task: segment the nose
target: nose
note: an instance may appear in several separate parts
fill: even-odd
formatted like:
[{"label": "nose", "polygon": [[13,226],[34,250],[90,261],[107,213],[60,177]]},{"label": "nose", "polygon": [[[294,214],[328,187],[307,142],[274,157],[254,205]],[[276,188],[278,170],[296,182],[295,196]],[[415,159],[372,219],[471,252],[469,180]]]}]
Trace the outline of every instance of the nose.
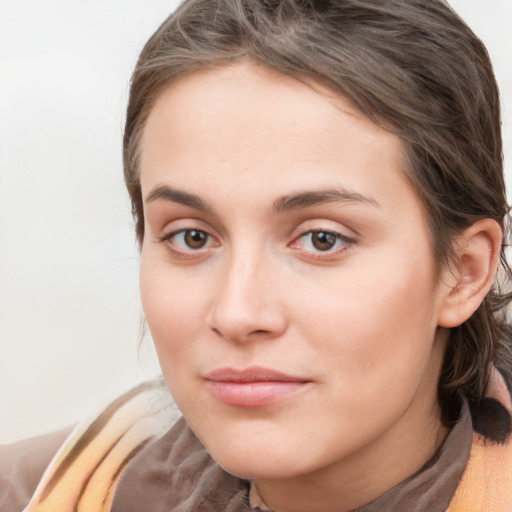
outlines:
[{"label": "nose", "polygon": [[239,256],[226,263],[226,268],[218,280],[211,309],[207,319],[209,327],[218,335],[225,339],[236,342],[245,342],[256,339],[272,339],[278,337],[286,331],[288,322],[279,293],[278,284],[269,267],[262,258]]}]

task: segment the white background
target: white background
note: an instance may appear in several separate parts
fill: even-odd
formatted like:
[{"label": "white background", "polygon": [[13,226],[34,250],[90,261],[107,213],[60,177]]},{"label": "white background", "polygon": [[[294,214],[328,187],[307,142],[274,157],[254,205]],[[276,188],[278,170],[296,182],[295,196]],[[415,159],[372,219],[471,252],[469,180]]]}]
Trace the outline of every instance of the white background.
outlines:
[{"label": "white background", "polygon": [[[72,423],[127,387],[158,373],[149,341],[138,351],[141,310],[138,297],[137,269],[138,259],[128,198],[123,186],[121,161],[121,135],[130,73],[143,43],[178,3],[171,0],[0,0],[0,442],[12,441]],[[512,185],[512,0],[452,0],[452,4],[489,47],[502,93],[508,181]]]}]

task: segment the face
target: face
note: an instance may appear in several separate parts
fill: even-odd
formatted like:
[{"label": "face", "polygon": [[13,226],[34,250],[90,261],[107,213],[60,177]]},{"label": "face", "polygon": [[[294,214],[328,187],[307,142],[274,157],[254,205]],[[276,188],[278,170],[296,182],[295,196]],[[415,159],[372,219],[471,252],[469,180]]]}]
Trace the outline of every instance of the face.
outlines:
[{"label": "face", "polygon": [[271,479],[286,478],[362,461],[404,445],[414,453],[426,429],[439,421],[435,390],[444,347],[436,332],[444,291],[436,279],[424,212],[402,169],[403,146],[397,137],[375,126],[342,97],[318,85],[310,87],[294,79],[253,64],[243,63],[187,75],[162,93],[149,116],[141,146],[141,180],[144,202],[145,228],[141,264],[141,289],[143,305],[167,385],[193,431],[225,470],[246,478]]}]

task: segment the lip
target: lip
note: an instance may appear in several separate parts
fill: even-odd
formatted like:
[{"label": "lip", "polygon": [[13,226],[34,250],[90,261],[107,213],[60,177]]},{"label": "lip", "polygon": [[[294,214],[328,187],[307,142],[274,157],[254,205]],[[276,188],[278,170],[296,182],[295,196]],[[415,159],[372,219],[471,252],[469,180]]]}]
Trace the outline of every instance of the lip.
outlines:
[{"label": "lip", "polygon": [[260,407],[273,404],[305,388],[311,381],[305,378],[292,376],[273,369],[253,366],[242,370],[230,368],[220,368],[208,374],[205,378],[208,388],[215,398],[230,406],[251,408]]}]

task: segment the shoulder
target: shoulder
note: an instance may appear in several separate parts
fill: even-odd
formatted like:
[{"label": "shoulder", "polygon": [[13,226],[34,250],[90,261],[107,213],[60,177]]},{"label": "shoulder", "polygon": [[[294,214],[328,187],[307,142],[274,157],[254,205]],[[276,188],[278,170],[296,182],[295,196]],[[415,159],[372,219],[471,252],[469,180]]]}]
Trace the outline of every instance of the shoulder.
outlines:
[{"label": "shoulder", "polygon": [[[490,510],[498,512],[512,512],[512,438],[508,427],[508,434],[501,437],[499,441],[493,440],[477,432],[474,433],[472,446],[469,461],[453,500],[447,512],[478,512]],[[493,369],[489,390],[487,397],[499,404],[509,416],[512,410],[512,404],[510,392],[503,378],[497,371]]]},{"label": "shoulder", "polygon": [[7,445],[0,445],[0,511],[6,511],[20,510],[28,503],[38,484],[46,468],[72,430],[72,426],[64,429]]},{"label": "shoulder", "polygon": [[103,409],[101,413],[77,425],[61,445],[52,461],[45,471],[25,511],[30,512],[54,511],[65,512],[75,510],[79,507],[84,510],[94,510],[98,512],[109,510],[118,479],[128,462],[145,446],[168,429],[177,416],[163,385],[158,381],[142,384],[119,397]]}]

